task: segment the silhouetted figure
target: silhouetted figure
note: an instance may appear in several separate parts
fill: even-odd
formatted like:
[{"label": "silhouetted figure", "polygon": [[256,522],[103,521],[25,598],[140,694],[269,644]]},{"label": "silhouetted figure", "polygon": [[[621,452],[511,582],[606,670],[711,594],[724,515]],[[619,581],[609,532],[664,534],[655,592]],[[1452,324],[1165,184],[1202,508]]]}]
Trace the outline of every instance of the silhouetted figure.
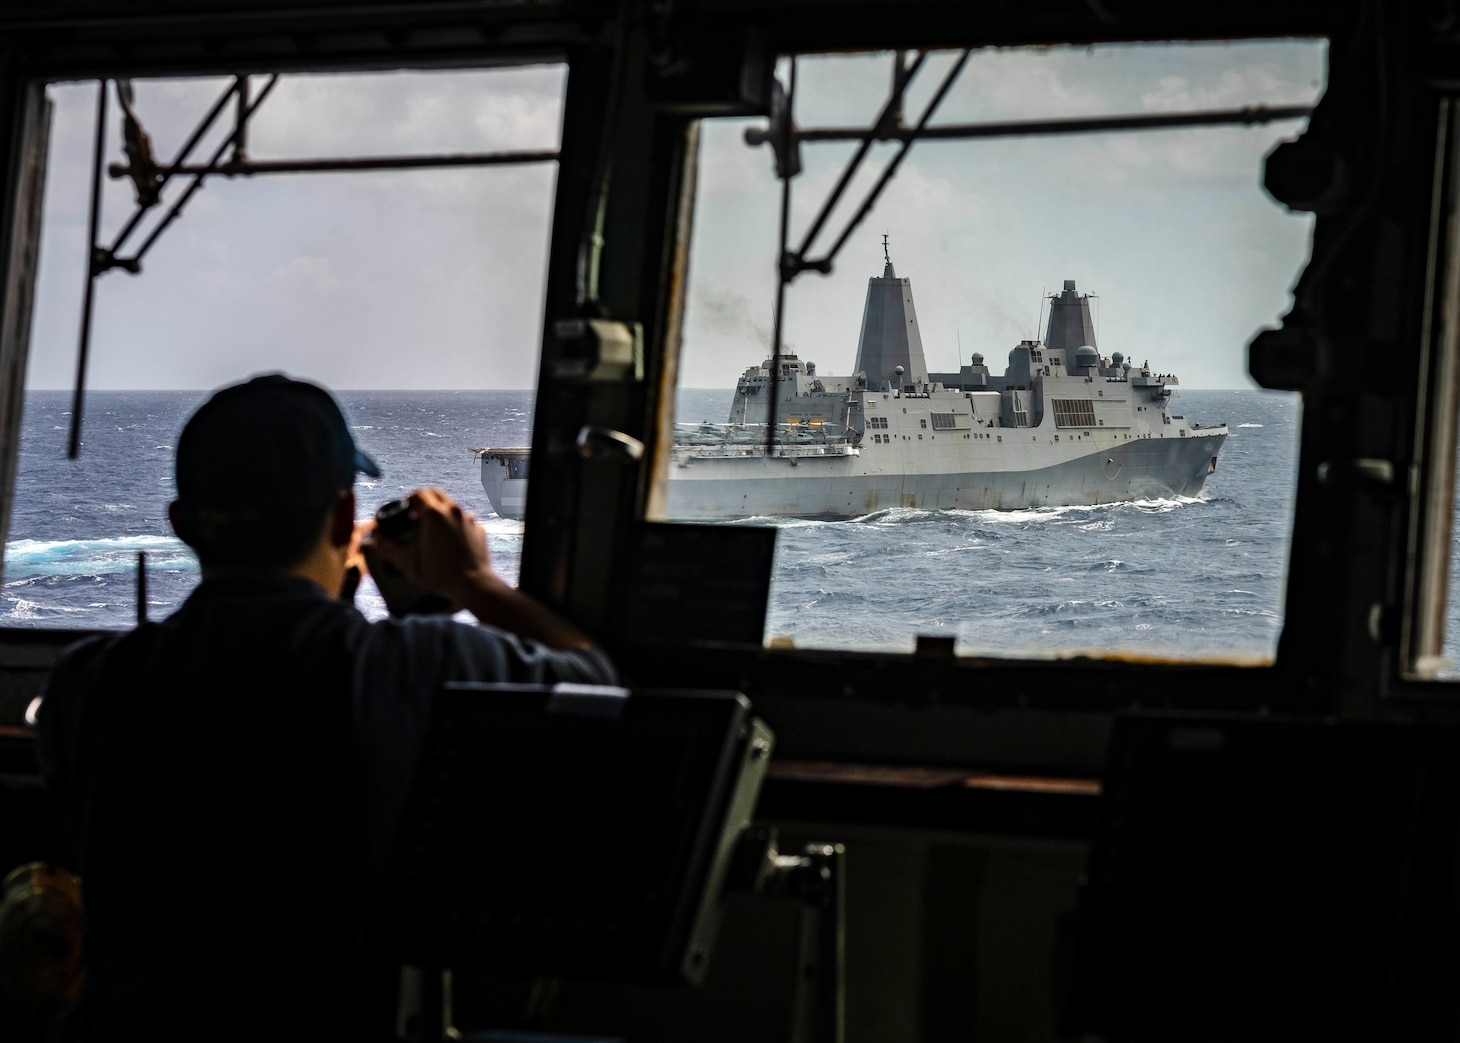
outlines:
[{"label": "silhouetted figure", "polygon": [[377,539],[377,552],[418,585],[470,611],[485,627],[437,616],[369,622],[338,595],[358,542],[353,476],[380,471],[355,445],[336,402],[320,387],[272,374],[218,391],[189,419],[177,443],[172,527],[199,557],[203,582],[172,617],[125,634],[88,639],[68,652],[52,675],[37,727],[44,773],[73,835],[86,901],[88,988],[78,1034],[84,1039],[368,1039],[388,1035],[395,997],[393,967],[368,953],[368,914],[431,708],[432,695],[445,681],[612,682],[612,665],[577,628],[499,579],[490,568],[483,528],[439,490],[421,488],[408,499],[416,530],[409,544]]}]

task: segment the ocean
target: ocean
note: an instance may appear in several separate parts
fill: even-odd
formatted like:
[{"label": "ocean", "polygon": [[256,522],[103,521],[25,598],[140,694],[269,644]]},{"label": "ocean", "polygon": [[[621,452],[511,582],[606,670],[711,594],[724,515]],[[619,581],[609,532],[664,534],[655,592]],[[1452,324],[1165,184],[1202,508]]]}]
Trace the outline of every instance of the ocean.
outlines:
[{"label": "ocean", "polygon": [[[1118,651],[1185,658],[1266,659],[1274,653],[1282,616],[1283,585],[1293,504],[1300,402],[1297,396],[1256,391],[1179,391],[1172,410],[1200,423],[1227,422],[1231,433],[1201,498],[1006,512],[887,510],[848,521],[780,521],[766,636],[806,647],[909,650],[918,634],[954,635],[960,653],[1016,656]],[[0,597],[0,624],[26,627],[123,628],[137,619],[136,572],[139,551],[147,556],[147,615],[160,619],[183,600],[198,580],[197,565],[166,524],[174,438],[202,393],[98,391],[88,394],[80,460],[65,459],[70,392],[36,391],[26,395],[21,459]],[[532,413],[531,391],[342,392],[338,395],[358,443],[380,463],[384,475],[356,487],[362,515],[420,485],[440,485],[484,521],[496,570],[514,582],[520,565],[522,523],[496,518],[480,486],[472,446],[526,444]],[[724,419],[729,390],[683,390],[677,407],[681,422]],[[384,615],[383,601],[366,586],[356,602],[372,618]],[[773,524],[766,518],[728,524]]]}]

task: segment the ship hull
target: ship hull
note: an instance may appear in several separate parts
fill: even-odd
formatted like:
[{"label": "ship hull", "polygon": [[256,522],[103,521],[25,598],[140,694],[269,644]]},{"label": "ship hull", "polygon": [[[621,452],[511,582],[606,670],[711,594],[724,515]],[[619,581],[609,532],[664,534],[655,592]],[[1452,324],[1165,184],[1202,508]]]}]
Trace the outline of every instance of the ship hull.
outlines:
[{"label": "ship hull", "polygon": [[[919,471],[903,470],[909,452],[864,445],[858,452],[823,454],[808,452],[768,457],[756,451],[728,457],[682,447],[675,452],[668,487],[667,517],[683,521],[716,521],[752,517],[847,518],[892,508],[998,510],[1099,504],[1200,495],[1227,434],[1224,427],[1183,437],[1135,439],[1099,446],[1046,463],[1058,450],[1034,441],[1021,453],[1028,466],[1012,469],[976,468],[966,444],[940,468]],[[500,458],[482,456],[482,484],[498,514],[509,519],[524,516],[526,477],[510,478]]]},{"label": "ship hull", "polygon": [[899,470],[895,458],[880,462],[868,446],[857,456],[752,457],[721,459],[682,454],[671,465],[666,515],[673,520],[708,521],[747,517],[850,518],[889,508],[993,510],[1012,510],[1051,506],[1086,505],[1200,495],[1225,436],[1225,430],[1183,438],[1148,438],[1113,444],[1040,466],[1034,451],[1027,454],[1032,466],[1013,469],[978,469],[952,461],[941,469]]}]

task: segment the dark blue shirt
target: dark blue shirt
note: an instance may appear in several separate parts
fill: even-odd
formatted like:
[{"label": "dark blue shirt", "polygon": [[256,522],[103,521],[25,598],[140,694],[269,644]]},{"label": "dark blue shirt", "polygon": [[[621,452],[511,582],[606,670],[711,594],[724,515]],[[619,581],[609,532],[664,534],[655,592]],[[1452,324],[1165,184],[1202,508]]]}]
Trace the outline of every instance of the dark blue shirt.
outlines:
[{"label": "dark blue shirt", "polygon": [[171,618],[126,634],[90,639],[68,651],[49,680],[37,727],[43,773],[72,828],[87,907],[88,1014],[83,1035],[212,1038],[267,1032],[275,1038],[353,1031],[370,998],[361,994],[366,962],[361,938],[430,714],[432,695],[446,681],[613,683],[614,671],[600,651],[551,651],[491,628],[428,616],[372,623],[306,579],[206,580]]}]

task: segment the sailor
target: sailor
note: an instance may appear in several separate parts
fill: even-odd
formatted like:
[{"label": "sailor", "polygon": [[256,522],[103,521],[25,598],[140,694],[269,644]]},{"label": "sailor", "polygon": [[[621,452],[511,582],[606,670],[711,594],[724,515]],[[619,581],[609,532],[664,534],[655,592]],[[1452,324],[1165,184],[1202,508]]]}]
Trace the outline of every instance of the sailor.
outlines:
[{"label": "sailor", "polygon": [[42,769],[74,845],[86,902],[87,1001],[78,1017],[78,1039],[381,1038],[388,1035],[395,996],[391,966],[368,955],[366,921],[435,692],[447,681],[613,682],[614,669],[585,633],[493,574],[482,527],[439,489],[419,489],[408,500],[418,528],[409,546],[380,539],[379,553],[422,587],[471,612],[484,626],[437,617],[369,622],[338,595],[357,539],[354,477],[381,472],[355,445],[339,407],[324,389],[274,374],[220,390],[191,416],[177,441],[172,526],[199,557],[203,582],[170,618],[126,633],[90,639],[69,650],[53,672],[37,721]]}]

